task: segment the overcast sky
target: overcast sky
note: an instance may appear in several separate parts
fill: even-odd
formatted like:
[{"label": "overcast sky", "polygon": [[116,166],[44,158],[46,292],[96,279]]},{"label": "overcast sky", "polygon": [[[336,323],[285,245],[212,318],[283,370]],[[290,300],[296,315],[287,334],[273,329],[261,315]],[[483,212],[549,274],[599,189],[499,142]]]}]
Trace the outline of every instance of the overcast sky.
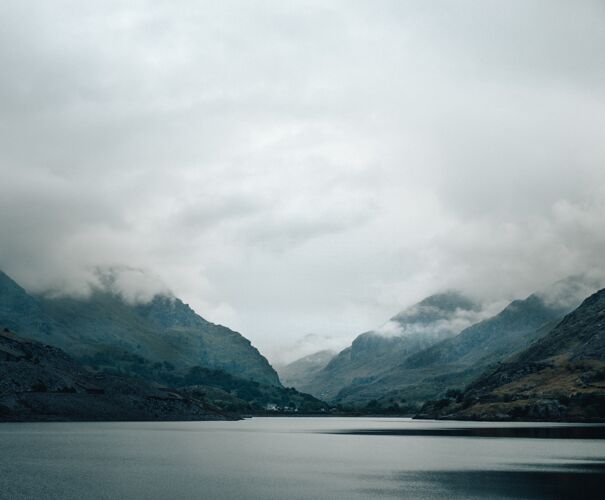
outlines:
[{"label": "overcast sky", "polygon": [[[254,1],[3,1],[0,11],[0,267],[30,289],[81,293],[94,279],[95,266],[128,266],[146,269],[208,319],[238,329],[274,361],[305,345],[338,347],[365,330],[376,327],[405,306],[439,289],[457,287],[489,302],[520,296],[566,275],[600,267],[605,251],[605,3],[601,1]],[[130,272],[123,286],[150,292],[157,282]]]}]

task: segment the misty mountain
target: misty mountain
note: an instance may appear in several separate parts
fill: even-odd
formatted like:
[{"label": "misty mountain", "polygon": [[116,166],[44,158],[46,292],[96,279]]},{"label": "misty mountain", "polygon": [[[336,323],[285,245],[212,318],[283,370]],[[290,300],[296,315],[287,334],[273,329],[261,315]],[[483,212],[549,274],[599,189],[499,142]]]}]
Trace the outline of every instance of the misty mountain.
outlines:
[{"label": "misty mountain", "polygon": [[66,297],[56,298],[29,294],[5,274],[0,271],[0,324],[21,335],[61,348],[81,362],[93,368],[133,375],[140,375],[163,382],[159,374],[199,366],[213,370],[220,370],[235,376],[266,384],[281,386],[277,374],[265,358],[241,335],[223,326],[208,322],[176,297],[164,295],[156,296],[147,303],[129,303],[119,295],[102,289],[94,289],[90,296],[83,298]]},{"label": "misty mountain", "polygon": [[410,356],[440,341],[453,336],[479,316],[481,307],[455,290],[431,296],[397,314],[379,329],[361,334],[345,349],[337,355],[307,383],[297,386],[298,389],[329,401],[338,400],[337,395],[345,388],[351,385],[366,384],[380,377],[390,369],[398,365]]},{"label": "misty mountain", "polygon": [[139,380],[91,372],[61,350],[38,342],[21,338],[7,331],[0,331],[0,421],[112,420],[116,421],[143,420],[210,420],[227,418],[221,411],[207,403],[204,399],[179,391],[163,389]]},{"label": "misty mountain", "polygon": [[589,420],[605,418],[605,288],[587,298],[577,309],[567,315],[547,334],[519,353],[509,358],[477,379],[463,393],[451,394],[452,398],[429,403],[423,408],[422,415],[434,418],[478,419]]},{"label": "misty mountain", "polygon": [[361,405],[377,399],[379,406],[388,407],[395,405],[417,405],[429,399],[433,399],[452,389],[462,389],[491,365],[528,346],[532,341],[545,335],[557,324],[562,317],[576,307],[593,284],[590,280],[584,277],[570,277],[524,299],[513,301],[499,313],[465,329],[456,336],[446,339],[411,355],[376,378],[366,381],[356,381],[341,390],[332,401],[347,405]]},{"label": "misty mountain", "polygon": [[281,382],[287,387],[299,387],[304,386],[310,382],[316,375],[321,370],[332,360],[336,353],[330,350],[322,350],[300,358],[288,364],[284,365],[276,366]]},{"label": "misty mountain", "polygon": [[[111,412],[126,394],[158,400],[171,391],[220,412],[243,413],[262,413],[267,407],[305,412],[326,411],[329,406],[309,395],[282,386],[276,373],[263,356],[241,335],[225,327],[209,323],[176,297],[160,295],[145,303],[130,303],[115,293],[98,289],[86,298],[52,298],[30,294],[4,274],[0,273],[0,327],[19,333],[11,336],[28,346],[26,338],[53,345],[40,347],[32,340],[32,350],[48,349],[52,354],[47,371],[41,363],[23,364],[30,357],[19,357],[19,363],[3,366],[7,373],[12,371],[15,386],[11,393],[29,393],[18,400],[26,406],[30,403],[22,398],[34,398],[41,406],[31,415],[24,414],[25,408],[17,405],[13,413],[13,418],[36,419],[114,419]],[[31,396],[28,387],[35,384],[36,377],[46,381],[43,385],[51,388],[53,380],[72,380],[67,388],[86,386],[91,378],[105,380],[108,385],[104,390],[105,398],[91,400],[81,396],[59,399],[55,394],[60,388],[42,391],[50,394]],[[115,410],[116,419],[120,414],[125,419],[153,419],[151,414]],[[177,411],[173,416],[182,420],[207,418],[195,405],[187,418]],[[78,398],[87,400],[80,411],[73,405]],[[159,418],[172,419],[172,413],[157,412]],[[65,369],[73,374],[66,378],[61,375]]]}]

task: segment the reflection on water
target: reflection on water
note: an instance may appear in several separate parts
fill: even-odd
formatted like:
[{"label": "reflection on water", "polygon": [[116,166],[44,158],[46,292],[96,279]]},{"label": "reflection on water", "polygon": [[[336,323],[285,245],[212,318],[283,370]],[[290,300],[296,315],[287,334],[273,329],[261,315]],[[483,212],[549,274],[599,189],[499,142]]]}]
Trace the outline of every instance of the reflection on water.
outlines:
[{"label": "reflection on water", "polygon": [[605,490],[605,444],[603,427],[577,425],[457,422],[426,422],[403,419],[337,418],[259,418],[239,422],[0,424],[0,499],[15,499],[183,499],[323,499],[346,500],[384,498],[434,499],[499,498],[602,498]]},{"label": "reflection on water", "polygon": [[424,428],[357,429],[349,429],[326,431],[328,433],[358,435],[408,436],[476,437],[493,438],[532,438],[555,439],[605,439],[605,426],[597,425],[575,425],[540,427],[536,426],[526,427],[466,427],[462,428],[448,427],[441,428],[436,424],[432,424],[435,426]]},{"label": "reflection on water", "polygon": [[[560,499],[580,498],[585,499],[602,499],[604,495],[604,480],[605,466],[600,464],[591,470],[587,470],[582,467],[575,471],[568,469],[564,471],[555,470],[467,471],[438,471],[419,473],[402,473],[397,475],[388,482],[388,487],[362,490],[370,497],[423,498],[423,493],[431,492],[432,497],[451,498],[515,498]],[[431,498],[428,494],[425,498]]]}]

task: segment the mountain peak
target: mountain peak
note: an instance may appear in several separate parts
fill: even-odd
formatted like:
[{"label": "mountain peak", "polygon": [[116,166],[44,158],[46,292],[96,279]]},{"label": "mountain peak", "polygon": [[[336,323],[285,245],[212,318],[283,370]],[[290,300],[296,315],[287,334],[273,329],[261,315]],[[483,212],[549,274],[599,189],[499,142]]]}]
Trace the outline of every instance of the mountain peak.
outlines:
[{"label": "mountain peak", "polygon": [[443,310],[453,311],[457,309],[475,309],[479,306],[474,301],[460,291],[452,289],[431,295],[419,302],[419,305],[437,307]]},{"label": "mountain peak", "polygon": [[450,290],[434,294],[411,306],[405,309],[390,319],[403,325],[404,324],[415,323],[426,324],[451,318],[460,312],[478,312],[481,308],[477,303],[460,292],[455,290]]},{"label": "mountain peak", "polygon": [[157,296],[169,297],[174,297],[173,293],[159,276],[144,269],[126,266],[97,267],[94,273],[96,278],[97,284],[93,287],[93,291],[98,290],[116,295],[120,297],[129,304],[143,304],[151,301]]},{"label": "mountain peak", "polygon": [[547,306],[568,311],[578,307],[584,299],[598,290],[603,287],[604,283],[598,277],[587,274],[579,274],[577,275],[572,275],[558,281],[535,293]]},{"label": "mountain peak", "polygon": [[139,313],[155,324],[163,328],[185,327],[190,328],[208,325],[210,323],[197,314],[190,306],[174,296],[168,295],[156,295],[148,302],[134,306]]}]

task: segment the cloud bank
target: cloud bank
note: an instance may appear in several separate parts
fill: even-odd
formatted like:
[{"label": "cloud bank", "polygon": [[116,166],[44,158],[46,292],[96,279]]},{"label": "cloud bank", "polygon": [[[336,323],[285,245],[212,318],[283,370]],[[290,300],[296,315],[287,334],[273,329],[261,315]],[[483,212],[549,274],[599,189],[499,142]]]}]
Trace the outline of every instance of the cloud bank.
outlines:
[{"label": "cloud bank", "polygon": [[308,332],[348,340],[437,289],[456,287],[487,301],[522,296],[566,275],[600,269],[605,251],[605,58],[605,8],[600,1],[370,2],[202,2],[6,1],[0,7],[0,234],[0,267],[31,289],[85,293],[99,265],[149,269],[205,317],[240,330],[271,357]]}]

